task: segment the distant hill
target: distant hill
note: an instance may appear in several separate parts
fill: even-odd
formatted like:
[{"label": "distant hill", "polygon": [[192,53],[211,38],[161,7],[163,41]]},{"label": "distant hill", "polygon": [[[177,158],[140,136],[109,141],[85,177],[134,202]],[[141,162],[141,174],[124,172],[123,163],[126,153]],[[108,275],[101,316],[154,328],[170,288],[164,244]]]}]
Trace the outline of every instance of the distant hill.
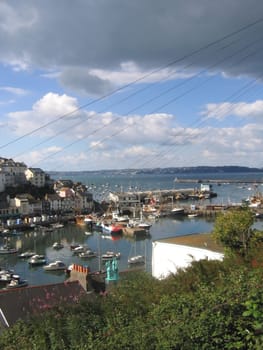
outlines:
[{"label": "distant hill", "polygon": [[130,169],[126,169],[118,170],[112,169],[108,170],[88,171],[67,171],[59,172],[61,171],[46,172],[51,176],[62,177],[79,174],[88,174],[92,175],[97,174],[120,175],[131,174],[183,174],[217,173],[221,174],[228,173],[259,173],[263,172],[263,168],[253,168],[242,166],[198,166],[194,167],[172,167],[164,168]]}]

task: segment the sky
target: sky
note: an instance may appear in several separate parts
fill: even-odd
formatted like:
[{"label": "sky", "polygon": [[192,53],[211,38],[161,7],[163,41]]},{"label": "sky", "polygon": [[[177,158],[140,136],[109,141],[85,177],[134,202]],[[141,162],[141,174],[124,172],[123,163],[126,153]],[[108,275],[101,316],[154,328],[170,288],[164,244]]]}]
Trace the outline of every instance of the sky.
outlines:
[{"label": "sky", "polygon": [[32,167],[39,167],[46,171],[73,171],[138,168],[236,165],[263,168],[263,2],[259,0],[161,0],[56,0],[6,0],[0,0],[0,157],[11,158]]}]

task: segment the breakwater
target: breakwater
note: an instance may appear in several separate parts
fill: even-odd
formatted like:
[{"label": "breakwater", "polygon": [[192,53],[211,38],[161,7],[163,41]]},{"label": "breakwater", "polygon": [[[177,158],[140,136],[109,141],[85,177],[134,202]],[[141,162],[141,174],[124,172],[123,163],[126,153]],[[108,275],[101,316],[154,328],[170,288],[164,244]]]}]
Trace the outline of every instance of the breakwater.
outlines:
[{"label": "breakwater", "polygon": [[194,178],[188,179],[190,178],[184,179],[186,178],[177,178],[173,181],[179,183],[203,183],[222,184],[263,184],[263,179],[259,180],[251,179],[202,179]]}]

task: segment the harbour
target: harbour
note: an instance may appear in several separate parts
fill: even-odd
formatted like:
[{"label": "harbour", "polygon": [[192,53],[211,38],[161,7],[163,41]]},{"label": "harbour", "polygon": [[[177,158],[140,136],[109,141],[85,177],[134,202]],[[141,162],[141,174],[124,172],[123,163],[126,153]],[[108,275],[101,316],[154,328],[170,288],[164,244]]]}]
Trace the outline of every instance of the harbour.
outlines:
[{"label": "harbour", "polygon": [[[231,204],[240,203],[244,199],[252,196],[256,189],[249,185],[239,187],[239,183],[229,181],[212,187],[218,196],[207,199],[199,199],[187,201],[181,200],[167,201],[165,210],[170,210],[174,206],[184,208],[184,215],[154,217],[144,214],[145,220],[150,221],[151,225],[145,236],[142,229],[141,234],[135,235],[133,229],[128,227],[122,234],[112,237],[96,230],[96,228],[90,229],[89,225],[78,225],[72,216],[52,218],[52,229],[48,229],[51,223],[44,225],[38,223],[26,227],[17,235],[6,235],[2,233],[0,237],[1,246],[7,243],[16,248],[17,253],[0,255],[0,268],[5,269],[10,269],[27,281],[30,286],[62,282],[68,279],[64,271],[45,271],[42,265],[30,266],[27,259],[19,259],[19,253],[27,251],[32,251],[45,256],[47,263],[58,260],[62,261],[67,266],[76,264],[88,267],[91,272],[103,271],[105,266],[100,257],[107,252],[119,253],[118,264],[120,272],[132,270],[128,263],[129,257],[141,255],[145,257],[145,263],[139,267],[151,273],[152,263],[152,242],[159,240],[205,233],[206,234],[212,231],[216,213],[221,211]],[[98,177],[96,186],[89,183],[95,179],[86,178],[81,181],[94,189],[93,195],[99,197],[102,192],[105,197],[110,191],[133,188],[139,179],[133,178],[133,185],[131,179],[126,177],[107,179]],[[161,190],[169,195],[184,190],[183,185],[176,189],[172,176],[151,176],[151,183],[146,175],[143,182],[140,175],[141,186],[139,190],[146,193],[149,191],[157,193]],[[71,245],[81,245],[87,247],[96,254],[91,257],[82,257],[72,252]],[[262,220],[256,219],[256,227],[262,230]],[[54,249],[54,242],[63,243],[61,249]],[[261,187],[259,181],[256,191],[260,193]],[[115,186],[117,181],[121,185]],[[79,181],[78,176],[74,180]],[[185,187],[189,188],[188,182]],[[60,221],[60,225],[55,224]]]}]

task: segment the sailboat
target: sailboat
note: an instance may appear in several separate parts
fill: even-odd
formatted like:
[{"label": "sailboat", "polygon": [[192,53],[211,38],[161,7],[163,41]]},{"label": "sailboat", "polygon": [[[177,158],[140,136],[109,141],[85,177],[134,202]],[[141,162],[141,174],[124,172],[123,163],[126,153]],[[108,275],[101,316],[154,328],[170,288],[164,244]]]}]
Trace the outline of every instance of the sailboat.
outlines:
[{"label": "sailboat", "polygon": [[[138,254],[137,255],[136,248],[136,241],[135,239],[134,250],[135,255],[134,253],[134,255],[129,257],[128,260],[128,265],[140,265],[145,264],[146,260],[144,255]],[[146,248],[145,249],[146,251]]]}]

